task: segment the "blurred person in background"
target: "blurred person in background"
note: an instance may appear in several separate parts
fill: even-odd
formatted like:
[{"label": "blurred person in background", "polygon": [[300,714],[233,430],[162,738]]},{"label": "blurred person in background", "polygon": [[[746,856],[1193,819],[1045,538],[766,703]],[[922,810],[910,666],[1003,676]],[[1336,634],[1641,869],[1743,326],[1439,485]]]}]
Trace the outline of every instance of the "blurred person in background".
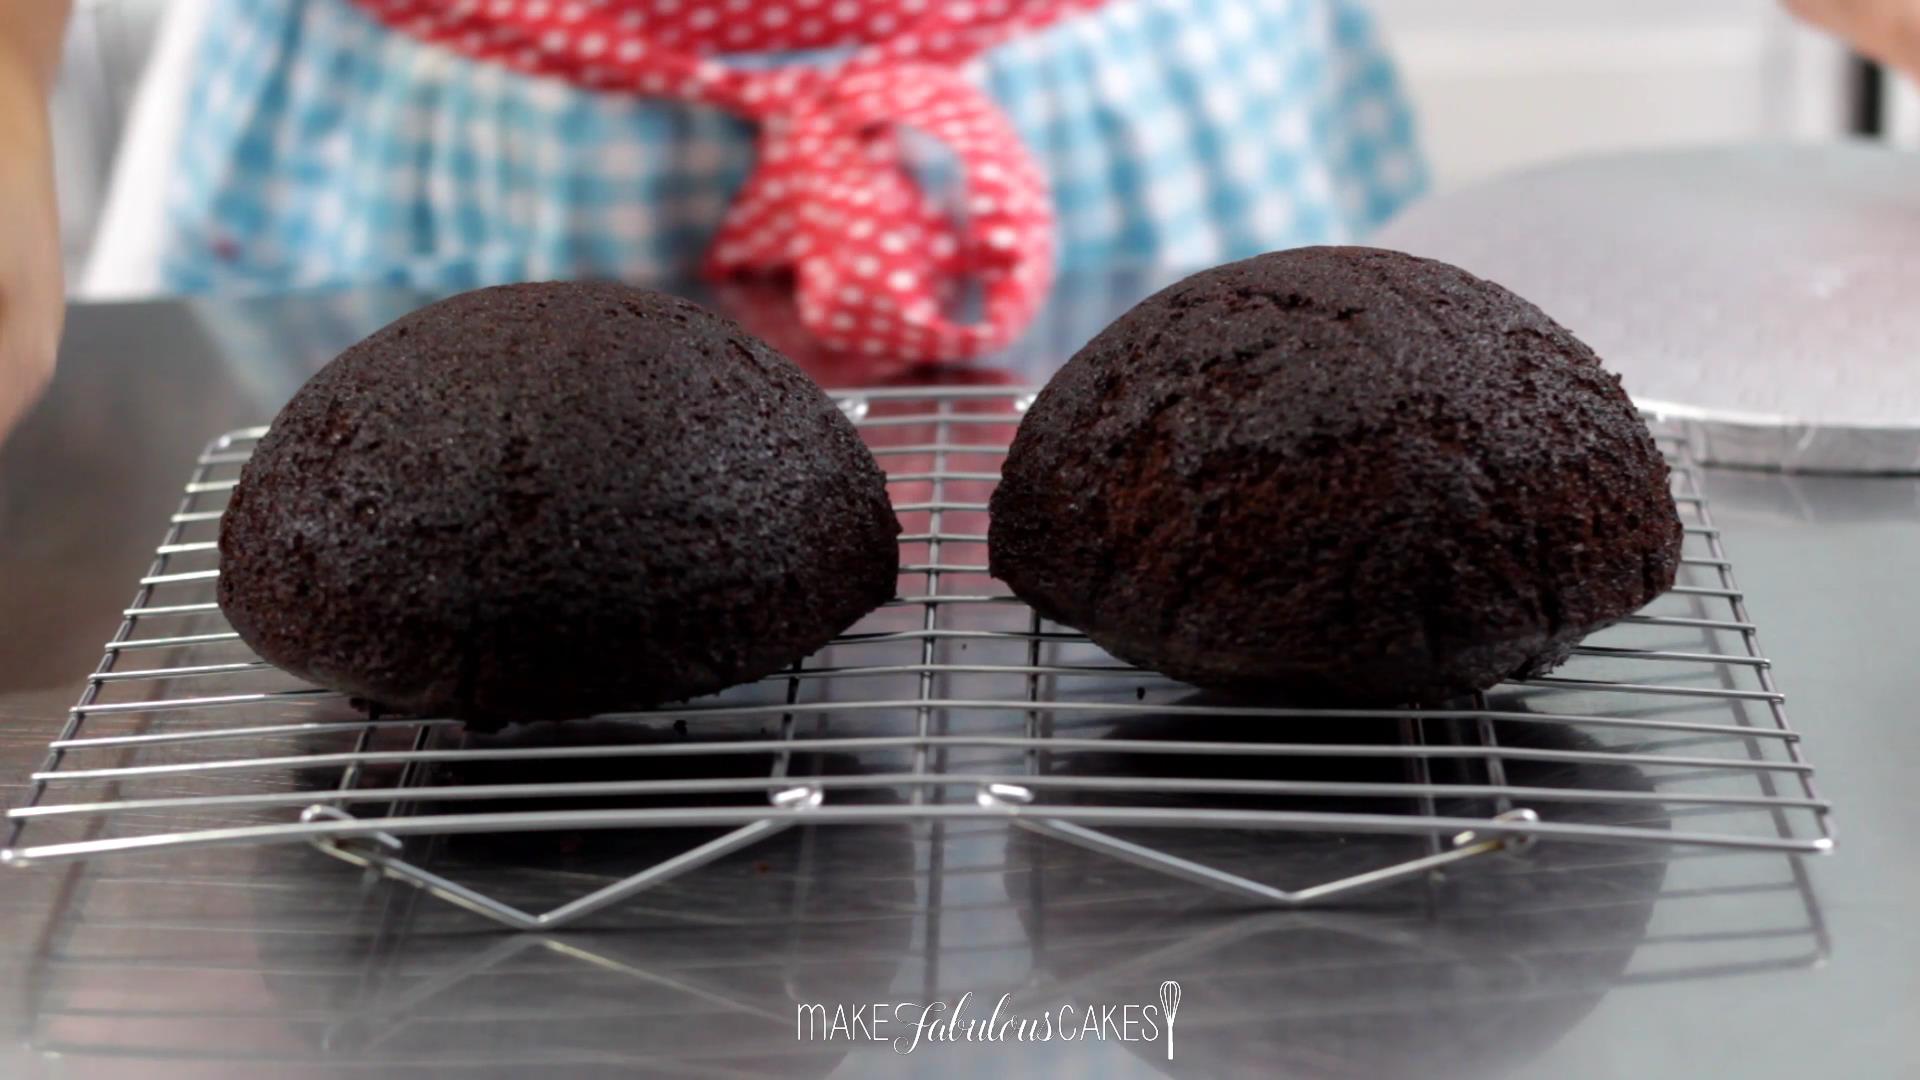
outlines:
[{"label": "blurred person in background", "polygon": [[1785,6],[1800,17],[1837,35],[1862,53],[1913,78],[1920,79],[1920,0],[1785,0]]},{"label": "blurred person in background", "polygon": [[[260,293],[377,282],[442,293],[504,281],[599,277],[654,283],[707,274],[791,279],[798,322],[826,345],[853,353],[959,360],[1006,346],[1026,324],[1056,272],[1130,264],[1201,266],[1294,244],[1355,239],[1417,194],[1425,183],[1408,108],[1368,15],[1349,0],[212,0],[192,70],[168,187],[156,278],[171,293]],[[0,128],[0,204],[36,235],[0,229],[0,296],[17,292],[2,400],[14,411],[47,367],[59,304],[42,101],[65,4],[54,0],[5,0],[14,125]],[[980,287],[977,318],[949,315],[961,282]]]},{"label": "blurred person in background", "polygon": [[68,6],[67,0],[8,0],[0,5],[0,440],[34,399],[51,373],[64,314],[64,290],[54,191],[47,101],[55,73]]},{"label": "blurred person in background", "polygon": [[[585,276],[659,282],[691,273],[791,275],[799,323],[833,348],[925,358],[962,358],[1003,346],[1023,328],[1054,272],[1128,263],[1195,267],[1298,244],[1355,240],[1420,191],[1424,178],[1405,101],[1368,16],[1351,0],[211,0],[170,179],[156,275],[172,292],[248,293],[381,281],[439,293],[503,281]],[[0,432],[23,409],[49,369],[62,306],[44,105],[67,0],[8,0],[0,6]],[[1788,0],[1789,7],[1897,66],[1920,67],[1920,0]],[[943,307],[960,280],[984,285],[983,318],[951,322]]]}]

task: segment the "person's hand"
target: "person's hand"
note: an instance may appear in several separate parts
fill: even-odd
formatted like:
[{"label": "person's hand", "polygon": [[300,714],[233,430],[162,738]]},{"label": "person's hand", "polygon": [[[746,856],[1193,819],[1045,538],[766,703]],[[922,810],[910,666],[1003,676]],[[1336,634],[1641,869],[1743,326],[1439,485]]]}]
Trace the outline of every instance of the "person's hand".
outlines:
[{"label": "person's hand", "polygon": [[1916,78],[1920,78],[1920,0],[1783,0],[1786,7],[1796,15],[1843,38],[1858,51],[1882,63],[1899,69]]},{"label": "person's hand", "polygon": [[8,64],[5,52],[0,50],[0,441],[36,399],[51,374],[64,315],[64,292],[47,114],[41,76],[23,64]]}]

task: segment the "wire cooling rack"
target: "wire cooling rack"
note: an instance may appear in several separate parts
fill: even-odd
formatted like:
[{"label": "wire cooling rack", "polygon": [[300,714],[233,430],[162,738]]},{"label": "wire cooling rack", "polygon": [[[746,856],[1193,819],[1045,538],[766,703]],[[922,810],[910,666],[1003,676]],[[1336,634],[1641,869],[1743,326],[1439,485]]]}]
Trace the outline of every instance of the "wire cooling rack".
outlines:
[{"label": "wire cooling rack", "polygon": [[[1653,421],[1687,530],[1680,583],[1648,608],[1593,636],[1553,675],[1508,683],[1449,708],[1320,710],[1216,697],[1120,663],[1068,628],[1046,623],[986,574],[986,502],[1030,391],[978,388],[843,391],[835,395],[885,467],[903,530],[899,596],[785,674],[684,705],[478,736],[451,719],[361,714],[339,694],[301,683],[255,658],[224,623],[213,599],[218,517],[261,428],[221,435],[200,456],[154,561],[21,806],[11,810],[4,860],[17,866],[203,846],[303,842],[519,929],[556,928],[794,826],[995,820],[1261,903],[1292,906],[1345,897],[1544,840],[1817,853],[1832,848],[1832,829],[1697,480],[1684,429]],[[620,880],[538,913],[434,871],[423,837],[638,828],[690,834],[685,847]],[[1283,886],[1155,841],[1168,829],[1405,836],[1420,846],[1401,860]]]}]

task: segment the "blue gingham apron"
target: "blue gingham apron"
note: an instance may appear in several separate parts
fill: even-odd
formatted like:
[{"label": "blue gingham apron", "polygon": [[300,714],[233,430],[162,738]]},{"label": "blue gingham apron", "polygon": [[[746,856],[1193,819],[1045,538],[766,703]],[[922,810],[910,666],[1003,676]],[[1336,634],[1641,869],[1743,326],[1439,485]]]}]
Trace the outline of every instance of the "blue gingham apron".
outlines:
[{"label": "blue gingham apron", "polygon": [[[442,293],[502,281],[611,276],[641,281],[691,274],[752,158],[751,129],[714,109],[588,91],[474,62],[383,29],[343,0],[216,0],[189,96],[190,113],[169,190],[163,273],[174,290],[247,293],[383,281]],[[1368,15],[1349,0],[1113,0],[1106,7],[992,51],[973,72],[1048,170],[1057,206],[1062,271],[1126,264],[1199,267],[1282,247],[1357,239],[1421,191],[1425,181],[1409,110]]]}]

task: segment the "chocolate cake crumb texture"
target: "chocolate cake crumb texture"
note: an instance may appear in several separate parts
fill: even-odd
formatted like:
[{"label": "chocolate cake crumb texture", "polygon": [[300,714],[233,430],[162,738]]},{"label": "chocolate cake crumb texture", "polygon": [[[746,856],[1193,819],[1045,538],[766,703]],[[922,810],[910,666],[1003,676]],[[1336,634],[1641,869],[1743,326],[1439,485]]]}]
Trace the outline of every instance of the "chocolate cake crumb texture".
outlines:
[{"label": "chocolate cake crumb texture", "polygon": [[849,422],[805,373],[729,320],[679,298],[614,284],[555,283],[502,286],[462,294],[411,313],[349,349],[302,387],[258,444],[221,519],[219,603],[236,632],[266,660],[319,684],[404,713],[461,717],[480,727],[647,706],[710,692],[776,672],[813,651],[895,592],[898,530],[881,471]]},{"label": "chocolate cake crumb texture", "polygon": [[1683,536],[1662,457],[1628,397],[1591,350],[1526,300],[1451,265],[1375,248],[1317,247],[1274,253],[1204,271],[1150,297],[1092,339],[1041,392],[1019,429],[991,505],[990,569],[1044,617],[1079,629],[1118,657],[1197,685],[1260,688],[1324,704],[1433,703],[1553,668],[1582,637],[1638,609],[1673,585]]}]

